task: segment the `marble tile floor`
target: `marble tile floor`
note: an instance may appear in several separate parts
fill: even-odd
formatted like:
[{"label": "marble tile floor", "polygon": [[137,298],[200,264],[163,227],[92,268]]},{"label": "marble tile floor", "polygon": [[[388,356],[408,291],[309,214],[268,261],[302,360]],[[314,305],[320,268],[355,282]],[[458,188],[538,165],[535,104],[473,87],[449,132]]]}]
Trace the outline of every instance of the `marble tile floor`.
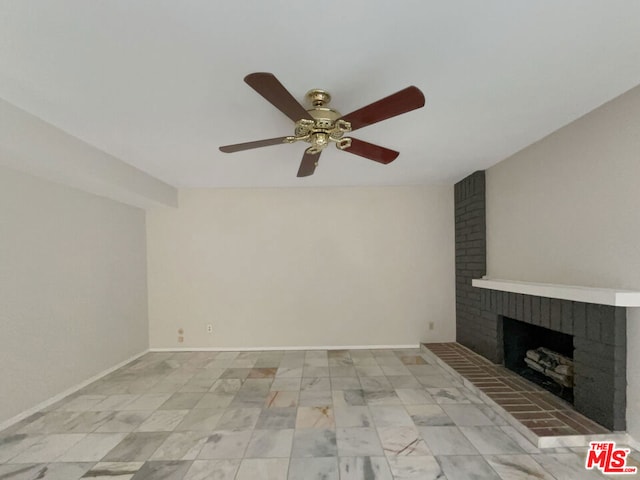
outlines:
[{"label": "marble tile floor", "polygon": [[[361,350],[150,353],[0,433],[0,480],[358,480],[425,480],[494,479],[587,480],[605,477],[583,468],[586,448],[539,449],[533,446],[491,408],[418,349],[397,350]],[[640,457],[635,451],[629,464],[638,465]]]}]

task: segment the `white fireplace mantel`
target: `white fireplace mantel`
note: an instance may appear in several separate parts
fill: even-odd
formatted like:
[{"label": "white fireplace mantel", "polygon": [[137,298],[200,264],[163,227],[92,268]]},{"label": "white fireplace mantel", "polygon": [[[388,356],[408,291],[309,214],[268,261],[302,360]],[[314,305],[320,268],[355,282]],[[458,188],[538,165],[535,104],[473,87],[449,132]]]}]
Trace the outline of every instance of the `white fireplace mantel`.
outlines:
[{"label": "white fireplace mantel", "polygon": [[619,289],[599,288],[558,284],[539,283],[499,279],[494,279],[485,277],[481,279],[472,279],[472,286],[480,288],[551,298],[590,303],[623,307],[640,307],[640,292]]}]

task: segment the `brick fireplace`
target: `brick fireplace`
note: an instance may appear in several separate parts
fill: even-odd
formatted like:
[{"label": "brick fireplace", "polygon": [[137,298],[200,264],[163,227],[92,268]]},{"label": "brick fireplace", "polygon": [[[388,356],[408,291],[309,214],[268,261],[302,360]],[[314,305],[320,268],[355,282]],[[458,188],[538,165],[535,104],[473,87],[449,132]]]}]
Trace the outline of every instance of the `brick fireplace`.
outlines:
[{"label": "brick fireplace", "polygon": [[575,363],[575,385],[573,391],[573,406],[579,412],[613,431],[624,431],[626,427],[626,308],[480,288],[472,287],[472,280],[482,278],[486,273],[485,187],[484,172],[478,171],[455,185],[456,292],[456,323],[457,341],[495,363],[504,364],[504,345],[511,340],[505,337],[504,320],[509,319],[573,337],[573,359]]}]

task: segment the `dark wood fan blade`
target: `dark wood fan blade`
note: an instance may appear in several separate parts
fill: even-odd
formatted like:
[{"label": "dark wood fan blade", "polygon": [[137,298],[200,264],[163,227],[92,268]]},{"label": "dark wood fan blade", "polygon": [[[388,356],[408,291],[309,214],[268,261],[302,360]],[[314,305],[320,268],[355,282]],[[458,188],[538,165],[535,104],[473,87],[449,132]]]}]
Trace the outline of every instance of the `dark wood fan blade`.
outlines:
[{"label": "dark wood fan blade", "polygon": [[309,153],[306,151],[302,158],[298,172],[296,177],[304,177],[312,175],[314,172],[319,160],[321,152],[313,154]]},{"label": "dark wood fan blade", "polygon": [[343,116],[342,119],[351,123],[352,131],[410,111],[425,106],[425,98],[422,92],[416,86],[410,86],[398,92]]},{"label": "dark wood fan blade", "polygon": [[277,138],[267,139],[263,140],[241,143],[240,144],[228,145],[219,147],[220,151],[227,153],[231,153],[246,150],[268,146],[280,144],[284,143],[287,137],[279,137]]},{"label": "dark wood fan blade", "polygon": [[399,152],[393,150],[353,138],[351,138],[351,145],[349,148],[345,148],[344,151],[367,158],[380,163],[387,164],[398,158]]},{"label": "dark wood fan blade", "polygon": [[295,122],[301,119],[313,119],[305,109],[289,92],[278,80],[273,74],[264,72],[258,72],[247,75],[244,80],[251,87],[288,117]]}]

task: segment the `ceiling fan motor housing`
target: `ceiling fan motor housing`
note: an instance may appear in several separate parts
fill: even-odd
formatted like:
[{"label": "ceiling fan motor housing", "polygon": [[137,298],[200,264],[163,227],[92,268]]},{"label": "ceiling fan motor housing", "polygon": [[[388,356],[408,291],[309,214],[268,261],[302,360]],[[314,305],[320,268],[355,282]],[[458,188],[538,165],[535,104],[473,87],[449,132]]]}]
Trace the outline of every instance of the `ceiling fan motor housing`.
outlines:
[{"label": "ceiling fan motor housing", "polygon": [[312,108],[307,111],[313,119],[301,119],[297,121],[293,137],[288,137],[287,141],[291,143],[298,141],[303,141],[313,144],[308,150],[309,153],[318,153],[328,146],[331,141],[335,142],[339,145],[345,132],[349,132],[351,129],[349,123],[341,119],[342,115],[336,110],[325,106],[331,101],[331,96],[328,92],[318,89],[313,89],[306,94],[306,98],[311,102]]}]

